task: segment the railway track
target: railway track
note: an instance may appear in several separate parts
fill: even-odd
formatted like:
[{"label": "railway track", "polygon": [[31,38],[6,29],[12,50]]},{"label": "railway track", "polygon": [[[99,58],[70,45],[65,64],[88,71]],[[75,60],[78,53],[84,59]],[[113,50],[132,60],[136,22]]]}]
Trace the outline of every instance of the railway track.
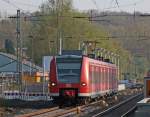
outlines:
[{"label": "railway track", "polygon": [[44,109],[34,112],[31,113],[18,116],[15,117],[31,117],[38,116],[43,114],[48,113],[55,111],[59,109],[59,107],[55,107],[48,109]]},{"label": "railway track", "polygon": [[[126,97],[130,99],[128,99],[124,101],[122,101],[118,104],[100,113],[93,115],[95,114],[91,114],[91,112],[95,112],[93,111],[97,110],[101,111],[104,110],[102,106],[103,105],[108,106],[107,103],[105,105],[104,100],[101,100],[94,102],[84,105],[76,107],[65,107],[63,108],[55,107],[48,109],[43,109],[36,112],[31,113],[23,115],[17,116],[15,117],[61,117],[59,116],[63,117],[70,116],[70,117],[74,116],[74,117],[78,115],[83,116],[87,115],[86,116],[87,117],[88,114],[88,116],[92,117],[91,116],[95,117],[104,116],[107,114],[111,113],[113,109],[114,112],[114,109],[120,108],[121,105],[125,104],[131,100],[138,99],[139,102],[139,98],[137,98],[142,96],[142,93],[139,94],[138,94],[132,97],[130,97],[132,98]],[[110,103],[116,103],[115,100],[109,102],[109,106],[111,105]],[[110,117],[112,117],[112,113],[111,115]],[[111,98],[110,100],[112,100]],[[126,110],[125,112],[127,112]],[[110,116],[106,116],[108,117]],[[117,117],[116,115],[115,117]],[[120,117],[119,115],[118,117]]]},{"label": "railway track", "polygon": [[0,108],[0,117],[4,117],[4,113],[6,111],[2,108]]},{"label": "railway track", "polygon": [[141,94],[138,94],[127,99],[121,102],[116,105],[112,106],[112,107],[105,110],[99,113],[93,115],[92,117],[128,117],[129,115],[129,113],[130,115],[132,111],[135,110],[136,106],[135,106],[137,102],[141,100],[143,97],[143,93],[139,93]]},{"label": "railway track", "polygon": [[98,103],[102,101],[97,101],[99,102],[94,102],[89,104],[78,107],[76,107],[68,108],[70,107],[64,108],[55,107],[53,108],[40,110],[36,112],[31,113],[18,116],[15,117],[53,117],[64,116],[75,115],[81,113],[82,110],[90,106],[96,105]]}]

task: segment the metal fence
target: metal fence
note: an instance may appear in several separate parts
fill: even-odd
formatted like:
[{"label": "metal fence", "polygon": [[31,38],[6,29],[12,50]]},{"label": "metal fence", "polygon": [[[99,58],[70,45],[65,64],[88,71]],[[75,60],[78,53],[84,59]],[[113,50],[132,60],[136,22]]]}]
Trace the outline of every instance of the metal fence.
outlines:
[{"label": "metal fence", "polygon": [[16,100],[17,99],[27,101],[33,101],[46,100],[49,101],[47,100],[52,100],[49,94],[47,93],[43,93],[37,92],[39,93],[32,92],[28,93],[30,92],[24,92],[10,91],[5,91],[2,96],[2,98],[6,99],[10,99],[13,100],[11,99]]},{"label": "metal fence", "polygon": [[13,99],[28,100],[26,101],[31,100],[51,100],[51,98],[49,94],[48,83],[50,81],[43,80],[42,82],[38,83],[31,83],[33,84],[29,83],[29,84],[26,82],[22,82],[21,89],[20,91],[20,84],[18,84],[18,74],[12,73],[7,74],[5,73],[0,73],[0,98],[9,99]]}]

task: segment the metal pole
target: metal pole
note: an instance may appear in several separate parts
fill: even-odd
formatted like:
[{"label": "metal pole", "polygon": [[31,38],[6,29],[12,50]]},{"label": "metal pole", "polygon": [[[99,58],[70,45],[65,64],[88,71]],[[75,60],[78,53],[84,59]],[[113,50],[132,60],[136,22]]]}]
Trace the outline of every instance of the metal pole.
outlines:
[{"label": "metal pole", "polygon": [[45,86],[44,88],[45,82],[45,58],[43,58],[43,95],[45,91]]},{"label": "metal pole", "polygon": [[111,53],[111,61],[113,64],[114,60],[114,55],[115,54]]},{"label": "metal pole", "polygon": [[78,45],[78,50],[81,50],[81,42],[79,42]]},{"label": "metal pole", "polygon": [[62,53],[62,37],[60,33],[60,49],[59,47],[60,51],[59,49],[59,55],[63,54]]},{"label": "metal pole", "polygon": [[102,48],[100,49],[101,57],[103,57],[103,49]]},{"label": "metal pole", "polygon": [[32,64],[30,59],[30,75],[31,77],[31,69],[32,65],[31,64]]},{"label": "metal pole", "polygon": [[31,75],[33,75],[33,73],[34,69],[33,71],[34,64],[33,66],[34,60],[34,46],[33,37],[31,37],[31,47],[32,45],[31,49],[32,48],[31,52],[32,56],[31,54],[32,58],[31,60],[32,66],[31,71]]},{"label": "metal pole", "polygon": [[136,63],[134,63],[135,65],[135,80],[137,77],[136,67]]},{"label": "metal pole", "polygon": [[17,68],[18,78],[19,82],[18,82],[20,86],[20,91],[22,88],[22,41],[20,33],[20,10],[17,10],[17,30],[16,28],[17,34]]}]

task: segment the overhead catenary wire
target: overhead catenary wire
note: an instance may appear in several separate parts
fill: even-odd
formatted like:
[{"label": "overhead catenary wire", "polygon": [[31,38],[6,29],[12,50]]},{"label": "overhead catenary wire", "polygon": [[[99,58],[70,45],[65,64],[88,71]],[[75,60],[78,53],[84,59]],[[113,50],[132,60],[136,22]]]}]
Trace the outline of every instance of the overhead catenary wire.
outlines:
[{"label": "overhead catenary wire", "polygon": [[115,2],[118,8],[119,8],[119,5],[118,0],[115,0]]},{"label": "overhead catenary wire", "polygon": [[[128,4],[119,4],[119,2],[115,0],[116,5],[117,6],[110,6],[103,9],[103,12],[105,10],[109,10],[117,8],[128,7],[136,5],[134,4],[139,4],[145,0],[140,0],[136,2]],[[111,3],[112,5],[112,3],[114,0],[112,0]]]},{"label": "overhead catenary wire", "polygon": [[[110,20],[100,19],[94,19],[100,17],[101,17],[105,18],[104,17],[116,16],[115,17],[125,16],[124,17],[128,16],[131,17],[135,17],[135,16],[136,15],[136,17],[145,17],[143,18],[150,17],[150,14],[126,14],[121,15],[119,14],[120,15],[116,14],[115,15],[109,14],[101,14],[103,15],[98,15],[92,16],[92,18],[91,20],[91,16],[68,16],[70,15],[66,16],[68,15],[64,16],[58,16],[61,17],[67,18],[78,19],[82,19],[92,21],[103,21],[108,23],[112,23],[111,22]],[[49,21],[46,19],[38,19],[41,17],[53,16],[51,15],[46,14],[44,15],[35,15],[31,16],[33,15],[29,16],[23,16],[22,19],[24,19],[26,21],[34,21],[32,22],[36,21],[34,22],[39,21]],[[11,18],[16,18],[14,17],[8,17]]]},{"label": "overhead catenary wire", "polygon": [[95,0],[92,0],[93,4],[95,5],[96,9],[99,9],[99,7],[96,2]]},{"label": "overhead catenary wire", "polygon": [[[42,19],[32,19],[32,17],[38,17],[51,16],[51,14],[43,14],[45,15],[42,14],[38,15],[33,16],[33,15],[28,16],[24,16],[25,20],[27,17],[28,21],[42,21]],[[98,15],[91,18],[94,18],[100,17],[113,16],[134,16],[129,14],[130,15],[126,14],[128,15],[112,15],[104,14],[102,15]],[[78,18],[79,18],[83,19],[81,18],[85,19],[88,18],[86,19],[91,19],[88,17],[82,17],[78,16],[80,17],[76,16],[60,16],[63,17]],[[7,2],[7,3],[12,5],[16,8],[20,8],[18,7],[12,3],[8,0],[1,0],[6,2]],[[140,14],[142,15],[138,15],[143,17],[150,16],[149,14]],[[134,5],[136,4],[134,3],[135,4],[130,4],[122,5],[121,7],[125,6]],[[92,0],[93,2],[96,6],[98,8],[97,4],[95,0]],[[116,5],[115,7],[110,7],[104,9],[107,9],[116,8]],[[116,4],[118,4],[118,1],[114,0],[116,1]],[[136,3],[138,3],[142,0],[140,0]],[[94,19],[92,20],[99,21],[95,19]],[[44,19],[43,21],[45,21]]]},{"label": "overhead catenary wire", "polygon": [[[39,8],[41,6],[37,6],[32,4],[22,2],[18,1],[20,2],[17,1],[17,2],[13,0],[0,0],[8,4],[13,7],[17,10],[21,10],[23,12],[28,12],[30,11],[23,9],[24,8],[18,6],[22,5],[20,6],[26,6],[30,7]],[[21,5],[16,5],[16,4],[20,4]]]},{"label": "overhead catenary wire", "polygon": [[[107,7],[107,8],[104,8],[104,10],[109,10],[109,9],[118,8],[119,5],[117,0],[115,0],[116,1],[117,7],[116,6],[113,6],[113,7]],[[42,13],[41,15],[36,15],[36,16],[34,16],[32,15],[32,16],[27,16],[29,18],[30,17],[31,18],[31,17],[42,17],[43,16],[44,17],[44,16],[52,16],[48,14],[45,14],[43,15]],[[127,7],[127,6],[132,6],[135,5],[135,3],[131,4],[120,5],[120,7]],[[105,15],[105,14],[104,15],[98,15],[93,17],[105,17],[105,16],[109,16],[109,15]],[[95,0],[92,0],[96,7],[96,8],[98,8],[98,6]],[[72,18],[81,18],[81,17],[78,17],[78,16],[73,16]],[[61,17],[71,17],[71,16],[61,16]],[[140,3],[142,1],[140,0],[137,2],[136,3]],[[128,15],[121,15],[121,16],[128,16]],[[89,18],[89,17],[82,17],[82,18]],[[39,19],[38,20],[33,20],[33,21],[39,21]],[[6,1],[9,1],[9,0],[6,0]],[[113,15],[114,17],[115,15]],[[5,0],[2,0],[5,1]],[[120,16],[120,15],[117,15]],[[43,1],[43,0],[42,0]],[[114,1],[114,0],[113,0]],[[112,15],[111,15],[112,16]],[[132,15],[131,15],[132,16]],[[144,16],[144,15],[143,15]]]}]

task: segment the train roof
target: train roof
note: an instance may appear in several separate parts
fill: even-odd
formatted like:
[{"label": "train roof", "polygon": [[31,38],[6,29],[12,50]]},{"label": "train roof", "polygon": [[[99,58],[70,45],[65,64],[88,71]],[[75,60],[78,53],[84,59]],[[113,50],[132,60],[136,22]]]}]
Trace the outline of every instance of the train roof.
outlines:
[{"label": "train roof", "polygon": [[86,57],[90,63],[91,62],[93,64],[99,65],[98,64],[106,66],[116,67],[116,65],[112,63],[107,62],[100,60],[94,59],[87,57]]},{"label": "train roof", "polygon": [[82,56],[74,55],[59,55],[61,56],[56,56],[56,58],[70,58],[68,57],[73,58],[82,58]]},{"label": "train roof", "polygon": [[116,67],[116,65],[112,63],[103,61],[102,60],[94,59],[84,55],[80,56],[76,55],[58,55],[60,56],[56,56],[56,58],[85,58],[90,62],[94,64],[100,64],[106,66]]}]

